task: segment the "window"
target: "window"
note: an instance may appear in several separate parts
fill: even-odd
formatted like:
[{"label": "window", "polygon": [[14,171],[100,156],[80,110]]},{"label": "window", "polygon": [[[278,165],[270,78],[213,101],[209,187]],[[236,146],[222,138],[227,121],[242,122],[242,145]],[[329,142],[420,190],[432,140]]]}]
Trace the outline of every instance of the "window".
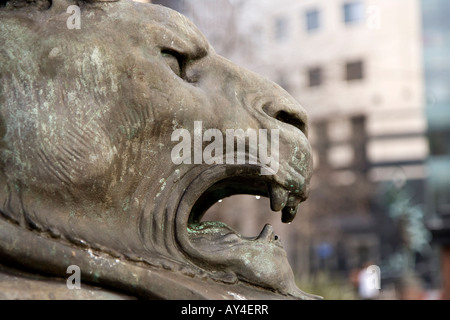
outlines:
[{"label": "window", "polygon": [[320,14],[318,10],[317,9],[314,9],[306,11],[306,28],[308,32],[311,32],[316,30],[319,29],[320,25]]},{"label": "window", "polygon": [[353,24],[361,22],[364,20],[364,11],[363,4],[359,1],[352,1],[354,2],[349,2],[344,4],[343,9],[344,16],[344,20],[346,24]]},{"label": "window", "polygon": [[177,11],[185,14],[187,13],[188,5],[186,1],[174,0],[152,0],[154,1],[150,1],[154,4],[160,4],[164,6],[168,7]]},{"label": "window", "polygon": [[283,17],[280,17],[275,20],[275,39],[279,40],[279,41],[284,39],[287,38],[288,34],[288,23],[287,19]]},{"label": "window", "polygon": [[428,133],[429,138],[430,152],[432,156],[446,155],[450,154],[450,130],[446,130],[444,131],[432,131]]},{"label": "window", "polygon": [[322,69],[318,67],[314,68],[311,68],[308,70],[309,84],[310,87],[320,86],[322,83]]},{"label": "window", "polygon": [[345,79],[348,81],[363,79],[364,76],[363,71],[363,62],[361,61],[356,61],[354,62],[350,62],[346,64],[346,72]]}]

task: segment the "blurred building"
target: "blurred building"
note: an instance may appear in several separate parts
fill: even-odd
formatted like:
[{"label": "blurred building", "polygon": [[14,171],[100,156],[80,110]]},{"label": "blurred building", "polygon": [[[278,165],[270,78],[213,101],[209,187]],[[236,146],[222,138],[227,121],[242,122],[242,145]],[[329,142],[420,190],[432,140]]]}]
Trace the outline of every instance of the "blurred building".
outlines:
[{"label": "blurred building", "polygon": [[450,299],[450,58],[450,19],[450,2],[443,0],[422,0],[423,40],[424,47],[423,51],[424,73],[426,93],[426,112],[428,124],[428,135],[430,143],[430,155],[427,163],[429,175],[427,183],[427,196],[426,200],[429,225],[433,233],[433,238],[442,248],[441,256],[442,264],[442,271],[444,290],[443,295],[445,299]]},{"label": "blurred building", "polygon": [[[313,225],[317,232],[310,237],[311,250],[309,268],[344,272],[370,261],[380,264],[389,262],[411,235],[402,234],[394,218],[390,216],[390,207],[400,202],[399,197],[386,199],[389,188],[408,188],[410,207],[423,204],[428,148],[424,102],[424,81],[422,63],[422,39],[420,2],[412,0],[304,1],[258,2],[246,1],[247,5],[255,11],[259,6],[262,14],[253,27],[265,36],[257,48],[261,58],[245,62],[247,66],[277,82],[301,102],[308,111],[313,125],[311,138],[315,151],[316,174],[315,185],[310,199]],[[426,263],[418,266],[418,274],[430,278],[430,266]],[[406,264],[394,269],[388,277],[401,277]]]},{"label": "blurred building", "polygon": [[[448,34],[432,33],[436,14],[445,20],[447,16],[439,8],[445,0],[279,0],[218,0],[214,1],[152,0],[178,10],[190,18],[206,36],[219,54],[276,82],[291,94],[307,109],[312,124],[310,138],[314,148],[315,171],[310,199],[300,208],[299,216],[290,227],[278,224],[279,216],[270,212],[268,201],[248,196],[236,196],[224,200],[211,209],[211,214],[249,234],[255,234],[268,219],[280,234],[292,265],[298,274],[312,274],[320,269],[345,277],[352,270],[370,262],[380,265],[385,278],[400,278],[412,267],[400,257],[400,252],[411,251],[415,261],[412,271],[431,286],[436,282],[434,260],[425,254],[421,255],[419,248],[427,244],[430,239],[422,224],[422,213],[433,204],[444,210],[450,208],[449,192],[448,161],[450,146],[448,142],[448,91],[444,85],[448,83]],[[429,150],[428,135],[431,139],[432,154],[439,152],[428,161]],[[436,42],[447,51],[435,51]],[[440,68],[441,83],[434,77]],[[431,183],[426,183],[429,170],[432,176]],[[427,100],[434,108],[425,108]],[[423,48],[423,31],[425,35],[425,52]],[[438,197],[440,202],[426,201]]]}]

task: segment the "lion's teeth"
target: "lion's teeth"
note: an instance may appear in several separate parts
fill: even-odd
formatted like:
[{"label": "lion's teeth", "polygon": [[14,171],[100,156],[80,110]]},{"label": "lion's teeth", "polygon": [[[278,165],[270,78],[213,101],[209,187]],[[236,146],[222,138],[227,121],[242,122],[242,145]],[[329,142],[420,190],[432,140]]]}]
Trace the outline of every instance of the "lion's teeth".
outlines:
[{"label": "lion's teeth", "polygon": [[282,210],[282,214],[281,221],[284,223],[289,223],[293,221],[297,212],[298,206],[285,206]]},{"label": "lion's teeth", "polygon": [[273,211],[282,211],[281,221],[284,223],[289,223],[293,221],[295,217],[301,199],[294,196],[289,191],[282,187],[278,185],[272,185],[269,192],[270,198],[270,206]]},{"label": "lion's teeth", "polygon": [[285,206],[287,202],[289,194],[289,192],[280,186],[276,185],[272,185],[274,186],[270,186],[270,193],[269,191],[270,197],[270,206],[272,211],[278,211],[282,210]]}]

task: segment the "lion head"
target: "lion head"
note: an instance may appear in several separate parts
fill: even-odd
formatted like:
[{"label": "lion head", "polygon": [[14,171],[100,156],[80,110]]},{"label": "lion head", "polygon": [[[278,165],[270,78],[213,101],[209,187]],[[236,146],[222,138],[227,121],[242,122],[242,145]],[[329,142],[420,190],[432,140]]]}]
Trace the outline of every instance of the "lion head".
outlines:
[{"label": "lion head", "polygon": [[[296,287],[293,274],[280,241],[269,224],[255,238],[246,238],[223,223],[201,221],[205,211],[218,200],[234,194],[252,194],[270,197],[272,211],[281,211],[283,221],[290,222],[294,217],[299,203],[306,199],[312,170],[311,148],[307,138],[308,125],[306,111],[291,96],[277,85],[260,76],[235,65],[217,54],[196,27],[180,14],[165,7],[122,0],[118,2],[79,2],[79,28],[68,28],[68,7],[76,3],[64,0],[53,0],[49,6],[5,6],[0,12],[0,260],[43,273],[63,276],[67,265],[75,264],[80,267],[83,280],[148,298],[234,298],[237,294],[250,298],[311,298]],[[174,149],[181,140],[173,135],[179,128],[191,133],[194,138],[211,128],[223,133],[230,129],[252,129],[278,133],[272,172],[261,173],[266,162],[248,146],[242,151],[244,155],[255,154],[253,161],[231,163],[224,160],[230,153],[224,148],[214,162],[193,161],[173,161]],[[275,142],[269,138],[266,142],[269,153]],[[199,147],[204,151],[208,141],[202,140]],[[178,154],[186,160],[189,154],[185,150]]]}]

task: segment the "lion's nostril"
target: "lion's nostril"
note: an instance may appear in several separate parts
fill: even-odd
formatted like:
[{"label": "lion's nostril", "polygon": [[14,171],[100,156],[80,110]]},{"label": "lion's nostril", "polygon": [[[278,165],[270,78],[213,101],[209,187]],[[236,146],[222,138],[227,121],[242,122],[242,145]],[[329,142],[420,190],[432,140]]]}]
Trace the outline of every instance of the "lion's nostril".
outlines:
[{"label": "lion's nostril", "polygon": [[274,104],[269,102],[262,106],[263,111],[270,116],[275,119],[284,123],[289,124],[297,128],[302,131],[305,136],[309,135],[308,134],[308,130],[307,123],[306,114],[298,111],[294,109],[286,108],[280,110],[280,108],[276,108]]},{"label": "lion's nostril", "polygon": [[275,114],[274,118],[278,120],[285,123],[292,125],[300,130],[306,135],[307,135],[306,129],[307,130],[305,122],[294,114],[284,111],[279,111]]}]

